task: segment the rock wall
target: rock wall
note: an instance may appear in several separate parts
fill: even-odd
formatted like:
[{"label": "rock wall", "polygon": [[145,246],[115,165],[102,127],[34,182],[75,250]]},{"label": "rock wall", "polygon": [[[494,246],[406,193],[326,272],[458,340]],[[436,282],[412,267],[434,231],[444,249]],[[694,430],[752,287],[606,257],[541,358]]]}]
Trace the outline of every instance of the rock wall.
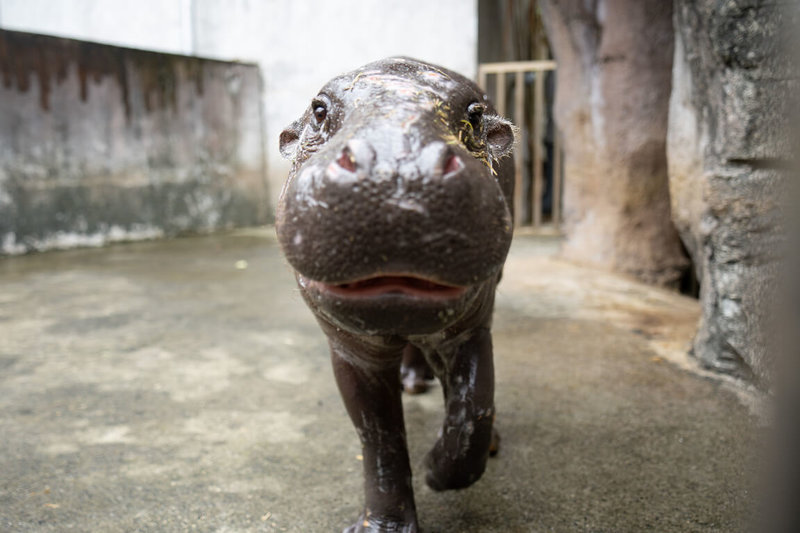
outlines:
[{"label": "rock wall", "polygon": [[676,42],[670,107],[668,152],[672,211],[674,220],[693,259],[700,283],[703,314],[693,352],[707,367],[752,378],[769,388],[771,360],[770,340],[773,335],[769,318],[774,314],[775,290],[783,239],[781,208],[791,152],[788,130],[790,78],[788,54],[783,53],[780,42],[786,20],[786,4],[749,0],[676,0],[675,7]]},{"label": "rock wall", "polygon": [[689,264],[670,216],[666,153],[666,138],[673,51],[672,2],[662,0],[540,0],[540,6],[553,53],[558,62],[556,107],[556,119],[563,136],[565,155],[564,211],[566,236],[564,255],[569,258],[632,274],[645,281],[675,287]]},{"label": "rock wall", "polygon": [[261,78],[256,66],[149,52],[71,40],[0,30],[0,254],[109,242],[264,223],[270,218],[262,133]]}]

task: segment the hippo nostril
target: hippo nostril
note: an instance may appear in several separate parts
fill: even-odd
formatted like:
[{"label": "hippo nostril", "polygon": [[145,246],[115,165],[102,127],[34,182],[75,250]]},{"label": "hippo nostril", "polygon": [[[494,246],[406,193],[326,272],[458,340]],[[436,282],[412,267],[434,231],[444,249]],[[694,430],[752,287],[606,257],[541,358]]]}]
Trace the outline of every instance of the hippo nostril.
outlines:
[{"label": "hippo nostril", "polygon": [[340,156],[336,162],[341,168],[350,172],[355,172],[356,168],[356,160],[349,147],[345,147],[342,151]]},{"label": "hippo nostril", "polygon": [[464,165],[460,158],[454,154],[450,154],[447,158],[443,167],[443,175],[448,176],[456,173],[462,169]]}]

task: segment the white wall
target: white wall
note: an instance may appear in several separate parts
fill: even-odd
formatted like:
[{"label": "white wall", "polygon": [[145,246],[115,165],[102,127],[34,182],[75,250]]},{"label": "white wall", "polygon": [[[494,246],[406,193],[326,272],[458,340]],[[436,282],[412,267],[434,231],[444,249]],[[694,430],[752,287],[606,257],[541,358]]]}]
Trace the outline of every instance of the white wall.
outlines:
[{"label": "white wall", "polygon": [[113,0],[0,0],[0,26],[7,29],[61,36],[138,48],[185,54],[191,54],[191,0],[139,0],[135,1]]},{"label": "white wall", "polygon": [[0,27],[83,39],[139,48],[231,60],[253,61],[260,65],[265,84],[264,99],[268,168],[273,203],[288,167],[277,152],[277,140],[281,129],[301,114],[311,97],[333,75],[389,55],[407,55],[434,62],[474,78],[477,58],[477,0],[99,0],[0,0]]}]

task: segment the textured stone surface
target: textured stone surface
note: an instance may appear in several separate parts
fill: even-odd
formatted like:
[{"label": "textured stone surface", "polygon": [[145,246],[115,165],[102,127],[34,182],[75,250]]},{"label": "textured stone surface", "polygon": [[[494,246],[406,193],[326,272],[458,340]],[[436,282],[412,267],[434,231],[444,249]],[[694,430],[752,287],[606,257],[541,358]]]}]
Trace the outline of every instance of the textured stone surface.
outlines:
[{"label": "textured stone surface", "polygon": [[156,53],[0,30],[0,254],[78,245],[97,245],[114,240],[142,238],[262,223],[270,217],[264,165],[264,151],[261,123],[261,81],[257,67]]},{"label": "textured stone surface", "polygon": [[676,41],[668,143],[671,203],[674,220],[693,259],[700,282],[703,314],[693,351],[703,364],[718,370],[754,378],[768,388],[771,363],[769,317],[774,314],[775,286],[782,246],[781,200],[785,196],[786,162],[792,156],[787,126],[790,114],[788,94],[792,83],[787,54],[782,53],[780,35],[786,21],[785,5],[747,0],[722,0],[676,1]]},{"label": "textured stone surface", "polygon": [[[346,415],[333,378],[325,338],[301,299],[274,240],[262,232],[132,244],[0,259],[0,524],[0,530],[14,532],[339,532],[358,510],[361,487],[358,438]],[[685,356],[699,312],[697,301],[612,274],[581,267],[551,257],[559,242],[519,237],[513,244],[497,297],[495,328],[497,422],[503,446],[480,482],[464,491],[434,493],[416,475],[419,515],[426,533],[497,533],[597,531],[741,532],[753,498],[748,475],[758,436],[752,418],[727,387],[668,364],[669,353]],[[412,467],[417,474],[443,420],[442,396],[438,386],[428,394],[404,398]]]},{"label": "textured stone surface", "polygon": [[674,286],[688,264],[670,217],[665,146],[673,45],[672,4],[662,0],[569,0],[565,1],[543,0],[541,8],[551,46],[558,63],[556,118],[564,137],[565,160],[564,204],[567,240],[563,251],[567,257],[630,273],[645,281]]}]

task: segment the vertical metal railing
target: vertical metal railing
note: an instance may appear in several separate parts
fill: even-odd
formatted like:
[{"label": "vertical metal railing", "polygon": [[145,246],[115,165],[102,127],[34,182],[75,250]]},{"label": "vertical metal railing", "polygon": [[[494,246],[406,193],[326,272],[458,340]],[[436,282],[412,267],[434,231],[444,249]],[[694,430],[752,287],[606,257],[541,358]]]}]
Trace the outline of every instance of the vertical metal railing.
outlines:
[{"label": "vertical metal railing", "polygon": [[[543,140],[547,118],[546,109],[551,102],[545,102],[544,74],[556,70],[555,61],[540,60],[532,61],[485,63],[479,65],[478,82],[483,89],[488,91],[488,77],[494,74],[494,101],[499,115],[507,116],[507,78],[513,74],[513,117],[509,117],[520,130],[520,145],[525,146],[525,142],[530,142],[530,171],[526,171],[526,163],[524,153],[518,153],[515,159],[515,226],[519,227],[527,224],[526,213],[530,214],[529,226],[538,227],[544,226],[543,205],[544,177],[544,161],[546,157]],[[550,165],[552,175],[551,190],[551,215],[549,221],[556,230],[560,228],[562,213],[561,185],[562,177],[561,154],[558,129],[554,126],[552,158]],[[526,74],[533,73],[532,106],[526,106]],[[526,118],[526,107],[531,107],[531,116]]]}]

